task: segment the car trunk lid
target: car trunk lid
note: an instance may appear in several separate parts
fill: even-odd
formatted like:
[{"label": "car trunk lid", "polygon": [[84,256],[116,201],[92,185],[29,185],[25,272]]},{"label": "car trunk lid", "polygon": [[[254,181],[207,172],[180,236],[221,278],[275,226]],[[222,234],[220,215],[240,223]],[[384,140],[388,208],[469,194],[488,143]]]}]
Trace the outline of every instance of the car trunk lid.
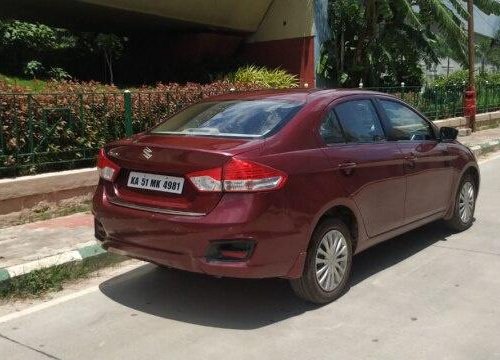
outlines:
[{"label": "car trunk lid", "polygon": [[[134,205],[136,208],[161,212],[200,215],[208,213],[215,207],[222,197],[222,192],[210,193],[198,192],[186,175],[197,171],[220,167],[233,156],[259,147],[261,140],[256,140],[191,136],[141,135],[131,140],[115,143],[106,148],[108,157],[120,167],[120,172],[115,182],[106,184],[108,194],[110,201],[120,204]],[[132,172],[136,175],[142,173],[184,179],[181,193],[167,192],[129,186],[129,178]]]}]

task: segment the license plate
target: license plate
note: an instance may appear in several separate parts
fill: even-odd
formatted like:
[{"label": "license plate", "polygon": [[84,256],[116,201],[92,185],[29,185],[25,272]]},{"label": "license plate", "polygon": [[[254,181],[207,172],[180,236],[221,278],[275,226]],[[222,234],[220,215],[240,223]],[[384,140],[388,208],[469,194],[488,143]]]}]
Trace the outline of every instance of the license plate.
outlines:
[{"label": "license plate", "polygon": [[129,187],[150,190],[166,192],[171,193],[181,194],[183,189],[184,182],[184,178],[167,176],[163,175],[143,173],[139,172],[133,172],[133,171],[129,174],[127,186]]}]

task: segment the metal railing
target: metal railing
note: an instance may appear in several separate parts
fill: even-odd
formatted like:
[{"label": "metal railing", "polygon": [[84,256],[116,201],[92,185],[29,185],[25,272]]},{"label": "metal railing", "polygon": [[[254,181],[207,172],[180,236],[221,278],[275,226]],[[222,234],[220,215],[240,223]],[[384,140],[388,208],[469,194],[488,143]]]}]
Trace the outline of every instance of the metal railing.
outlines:
[{"label": "metal railing", "polygon": [[[138,91],[79,93],[0,93],[0,178],[93,166],[98,149],[106,143],[144,130],[162,121],[183,107],[213,94],[176,91],[161,92],[157,91],[137,90]],[[463,87],[443,88],[402,86],[369,89],[392,94],[411,104],[433,120],[463,115]],[[478,113],[500,109],[500,86],[479,86],[477,93]]]},{"label": "metal railing", "polygon": [[[394,95],[415,107],[430,119],[435,120],[465,115],[463,107],[465,87],[461,86],[436,87],[430,86],[405,86],[403,82],[400,86],[394,87],[366,88],[364,89],[388,93]],[[484,85],[478,86],[476,95],[477,101],[477,113],[500,110],[500,85]]]}]

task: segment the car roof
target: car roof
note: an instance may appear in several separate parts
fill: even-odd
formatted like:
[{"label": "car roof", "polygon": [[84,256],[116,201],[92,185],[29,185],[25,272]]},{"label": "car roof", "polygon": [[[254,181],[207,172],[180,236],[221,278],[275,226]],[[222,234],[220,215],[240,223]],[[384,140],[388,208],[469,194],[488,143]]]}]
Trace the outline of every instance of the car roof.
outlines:
[{"label": "car roof", "polygon": [[313,100],[334,100],[341,97],[352,95],[380,95],[392,97],[390,94],[382,93],[368,90],[358,89],[318,89],[314,88],[310,89],[301,88],[299,89],[262,90],[239,92],[235,91],[230,93],[209,98],[205,101],[220,100],[249,100],[270,99],[296,101],[309,102]]}]

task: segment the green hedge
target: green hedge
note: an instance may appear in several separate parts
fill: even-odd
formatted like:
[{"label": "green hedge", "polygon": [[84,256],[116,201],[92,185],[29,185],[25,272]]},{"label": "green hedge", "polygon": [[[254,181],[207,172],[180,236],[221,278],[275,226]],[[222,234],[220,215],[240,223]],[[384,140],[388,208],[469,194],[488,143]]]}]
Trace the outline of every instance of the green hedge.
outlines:
[{"label": "green hedge", "polygon": [[[125,136],[124,115],[124,92],[114,87],[92,82],[88,83],[64,82],[49,82],[41,93],[27,93],[21,88],[0,82],[0,177],[15,176],[89,166],[94,164],[96,151],[106,143]],[[189,83],[185,85],[173,84],[159,84],[153,88],[141,88],[132,91],[133,132],[142,131],[165,119],[183,107],[201,99],[234,91],[245,91],[261,88],[255,85],[218,81],[211,84],[203,85]]]},{"label": "green hedge", "polygon": [[[437,77],[433,80],[429,82],[428,86],[434,87],[447,88],[458,87],[462,89],[468,84],[468,70],[460,70],[452,73],[448,75],[441,75]],[[500,72],[485,72],[477,74],[476,79],[476,87],[489,86],[500,86]]]}]

